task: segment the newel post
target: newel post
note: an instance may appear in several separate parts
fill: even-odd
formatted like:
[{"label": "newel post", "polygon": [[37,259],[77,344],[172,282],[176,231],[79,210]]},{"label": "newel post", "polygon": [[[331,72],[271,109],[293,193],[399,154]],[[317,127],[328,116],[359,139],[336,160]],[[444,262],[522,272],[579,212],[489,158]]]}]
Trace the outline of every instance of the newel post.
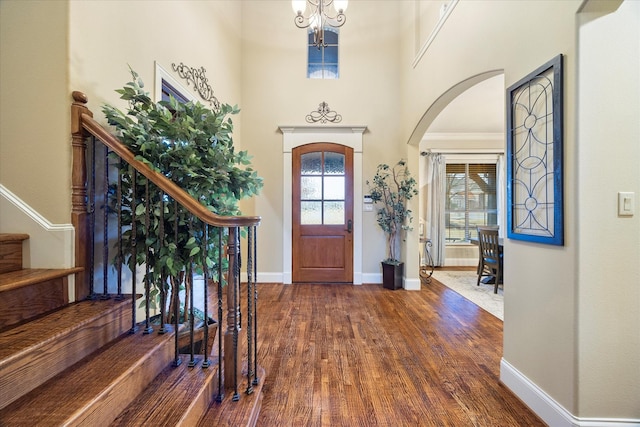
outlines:
[{"label": "newel post", "polygon": [[86,139],[87,135],[82,126],[82,115],[94,116],[86,105],[88,101],[87,96],[81,92],[75,90],[72,94],[73,100],[71,108],[72,152],[72,201],[71,222],[75,230],[75,267],[84,267],[84,270],[76,275],[75,290],[75,297],[76,301],[84,299],[89,295],[89,279],[88,252],[90,246],[88,229],[87,196]]}]

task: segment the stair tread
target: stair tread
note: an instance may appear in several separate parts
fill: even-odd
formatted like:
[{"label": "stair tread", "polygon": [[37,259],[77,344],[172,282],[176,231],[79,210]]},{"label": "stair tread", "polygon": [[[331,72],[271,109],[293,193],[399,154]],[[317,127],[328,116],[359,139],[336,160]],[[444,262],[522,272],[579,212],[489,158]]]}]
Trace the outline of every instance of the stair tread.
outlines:
[{"label": "stair tread", "polygon": [[103,405],[95,409],[90,409],[92,404],[98,401],[108,401],[119,398],[118,393],[114,390],[119,381],[123,381],[135,374],[136,370],[151,360],[155,351],[170,347],[173,334],[169,333],[161,335],[157,333],[145,334],[140,332],[135,334],[126,334],[100,349],[14,402],[0,412],[0,424],[17,425],[40,425],[66,425],[69,420],[81,421],[85,417],[92,416],[91,411],[113,411],[117,405]]},{"label": "stair tread", "polygon": [[10,328],[0,332],[0,366],[6,363],[8,359],[20,357],[27,351],[35,347],[43,347],[71,331],[79,329],[82,325],[90,325],[108,309],[131,304],[130,299],[122,300],[111,299],[109,300],[83,301],[71,304],[61,309],[30,321]]},{"label": "stair tread", "polygon": [[83,268],[79,267],[72,267],[74,268],[51,269],[40,268],[38,269],[24,269],[6,272],[0,274],[0,292],[18,288],[45,281],[59,278],[83,271]]},{"label": "stair tread", "polygon": [[263,394],[263,386],[266,375],[265,370],[260,366],[258,366],[257,374],[258,372],[259,383],[253,386],[253,393],[249,395],[242,393],[239,401],[234,402],[229,395],[221,402],[212,402],[207,411],[200,419],[197,424],[198,427],[216,426],[221,427],[255,426],[261,409]]},{"label": "stair tread", "polygon": [[28,234],[20,233],[0,233],[0,243],[5,242],[10,242],[21,241],[29,239],[29,235]]},{"label": "stair tread", "polygon": [[[198,363],[193,367],[188,366],[190,356],[181,354],[180,358],[182,362],[178,367],[169,366],[162,371],[139,397],[126,408],[110,426],[175,425],[179,425],[185,422],[189,416],[193,417],[195,412],[196,419],[185,424],[192,425],[205,412],[218,388],[217,376],[218,370],[217,360],[210,359],[211,365],[207,368],[202,367],[202,355],[195,355]],[[189,409],[198,406],[200,410],[192,413]]]}]

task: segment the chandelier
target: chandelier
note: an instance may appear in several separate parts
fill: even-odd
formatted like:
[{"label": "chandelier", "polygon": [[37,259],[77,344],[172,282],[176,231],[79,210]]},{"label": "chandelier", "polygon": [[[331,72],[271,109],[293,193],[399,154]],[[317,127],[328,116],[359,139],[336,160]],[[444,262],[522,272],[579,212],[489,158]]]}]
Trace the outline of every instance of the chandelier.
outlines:
[{"label": "chandelier", "polygon": [[347,8],[348,0],[292,0],[292,7],[296,15],[294,22],[298,28],[307,28],[311,27],[314,36],[313,43],[317,48],[326,47],[324,36],[324,30],[325,26],[337,28],[341,26],[345,23],[346,19],[344,12]]}]

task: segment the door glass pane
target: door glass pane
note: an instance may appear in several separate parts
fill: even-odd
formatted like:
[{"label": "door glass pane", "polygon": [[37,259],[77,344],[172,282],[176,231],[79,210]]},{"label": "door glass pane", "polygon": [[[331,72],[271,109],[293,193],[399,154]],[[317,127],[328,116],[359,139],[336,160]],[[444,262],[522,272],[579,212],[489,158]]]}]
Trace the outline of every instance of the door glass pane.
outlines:
[{"label": "door glass pane", "polygon": [[343,154],[330,152],[325,152],[325,174],[330,175],[341,174],[345,174],[345,157]]},{"label": "door glass pane", "polygon": [[301,200],[318,200],[322,198],[322,177],[316,177],[302,176],[301,179]]},{"label": "door glass pane", "polygon": [[344,202],[324,202],[324,224],[345,224],[345,206]]},{"label": "door glass pane", "polygon": [[307,202],[303,201],[301,204],[301,225],[307,225],[322,224],[322,202]]},{"label": "door glass pane", "polygon": [[311,153],[303,154],[301,157],[301,175],[322,175],[322,152],[313,152]]},{"label": "door glass pane", "polygon": [[345,176],[331,177],[324,176],[324,199],[337,200],[344,200],[345,196]]}]

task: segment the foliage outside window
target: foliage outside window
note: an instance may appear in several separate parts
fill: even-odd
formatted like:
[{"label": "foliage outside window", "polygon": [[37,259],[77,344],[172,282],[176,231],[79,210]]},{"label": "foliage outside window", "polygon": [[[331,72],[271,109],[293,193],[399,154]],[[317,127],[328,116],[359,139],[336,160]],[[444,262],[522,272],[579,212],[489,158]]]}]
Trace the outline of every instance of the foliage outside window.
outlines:
[{"label": "foliage outside window", "polygon": [[477,226],[497,225],[498,217],[496,188],[497,182],[496,164],[490,164],[448,163],[446,167],[446,196],[445,217],[446,239],[447,243],[454,243],[467,242],[472,238],[477,238]]},{"label": "foliage outside window", "polygon": [[324,27],[325,42],[326,46],[322,46],[318,47],[313,44],[314,40],[314,35],[312,30],[308,32],[308,66],[307,77],[313,79],[339,79],[338,58],[338,30],[330,27]]}]

